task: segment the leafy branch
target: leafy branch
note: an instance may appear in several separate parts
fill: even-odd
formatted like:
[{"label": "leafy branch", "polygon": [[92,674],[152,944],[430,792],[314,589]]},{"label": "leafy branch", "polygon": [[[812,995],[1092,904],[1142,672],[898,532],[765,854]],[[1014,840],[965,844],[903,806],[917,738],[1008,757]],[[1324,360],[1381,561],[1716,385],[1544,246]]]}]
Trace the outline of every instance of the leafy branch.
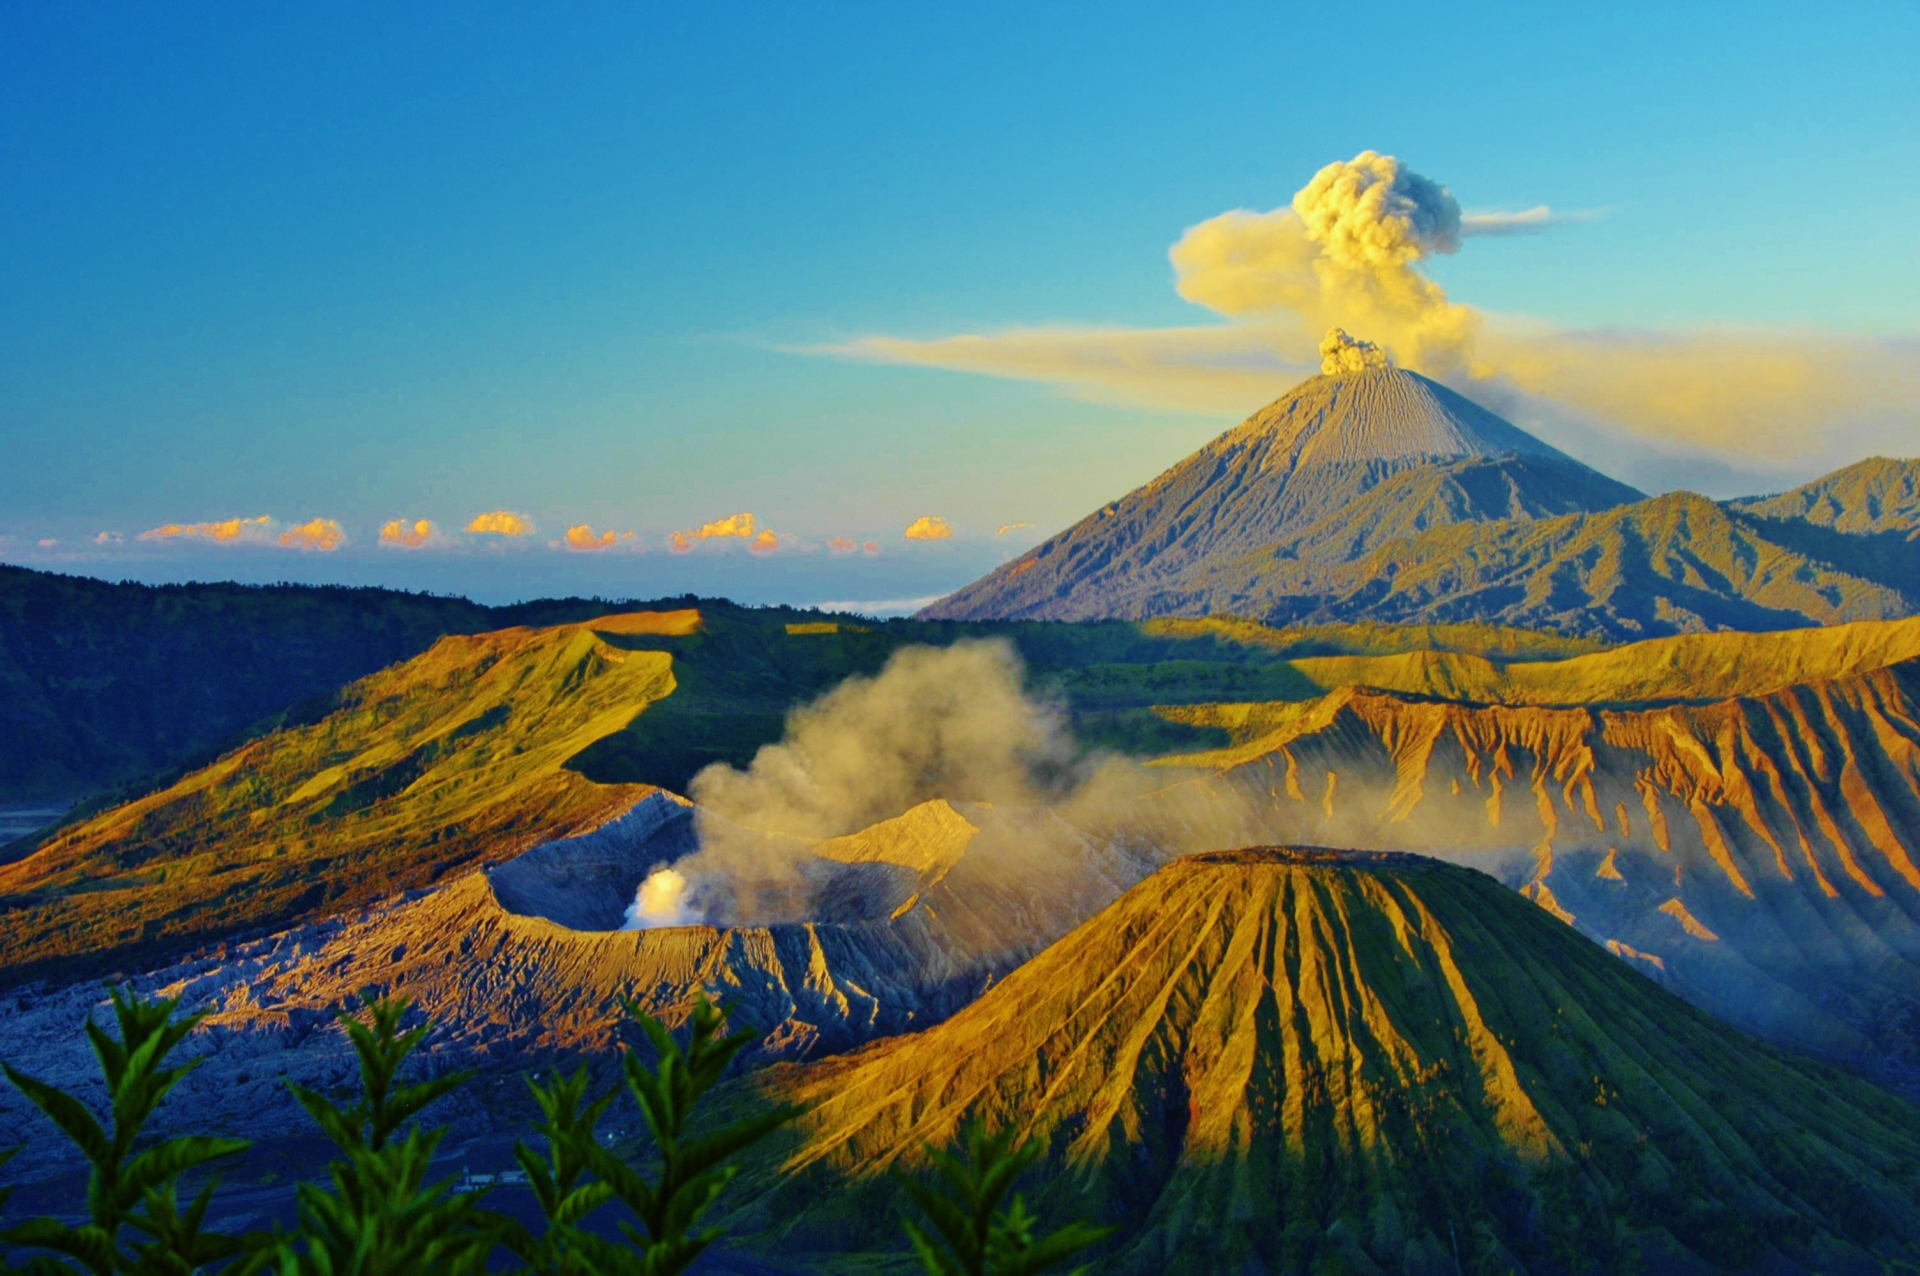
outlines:
[{"label": "leafy branch", "polygon": [[[931,1228],[907,1217],[903,1223],[928,1276],[1029,1276],[1055,1268],[1100,1241],[1113,1230],[1076,1221],[1043,1236],[1033,1234],[1039,1222],[1017,1193],[1002,1207],[1014,1185],[1043,1149],[1037,1141],[1016,1142],[1011,1127],[990,1135],[977,1121],[963,1129],[959,1155],[930,1146],[925,1149],[947,1191],[896,1172],[901,1187],[925,1215]],[[1071,1276],[1082,1276],[1090,1267],[1075,1268]]]}]

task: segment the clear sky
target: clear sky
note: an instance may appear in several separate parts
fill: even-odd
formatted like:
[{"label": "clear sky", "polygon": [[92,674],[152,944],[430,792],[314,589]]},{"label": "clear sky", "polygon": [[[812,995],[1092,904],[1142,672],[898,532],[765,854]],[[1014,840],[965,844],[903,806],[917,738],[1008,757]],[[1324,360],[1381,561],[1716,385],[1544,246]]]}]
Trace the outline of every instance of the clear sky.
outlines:
[{"label": "clear sky", "polygon": [[[1232,209],[1281,210],[1321,167],[1373,149],[1446,186],[1467,211],[1576,214],[1538,235],[1493,235],[1419,264],[1458,302],[1595,343],[1760,333],[1727,367],[1777,367],[1785,343],[1871,356],[1845,375],[1886,385],[1838,415],[1795,406],[1751,448],[1743,432],[1765,403],[1690,429],[1579,387],[1629,379],[1609,370],[1498,371],[1537,395],[1513,410],[1522,424],[1648,490],[1694,485],[1718,495],[1789,485],[1866,450],[1920,452],[1909,377],[1920,320],[1920,8],[1883,5],[852,5],[5,5],[0,23],[0,558],[111,577],[375,580],[504,598],[552,592],[727,592],[751,601],[893,601],[940,594],[1150,477],[1272,396],[1215,378],[1203,394],[1147,356],[1146,381],[1115,389],[1073,371],[1007,372],[1023,329],[1127,332],[1242,325],[1246,316],[1182,299],[1167,252],[1186,230]],[[749,510],[770,541],[716,535],[675,555],[668,537]],[[527,536],[467,535],[470,519],[496,509],[521,515]],[[232,538],[140,532],[267,515]],[[420,549],[378,544],[389,520],[434,524]],[[935,343],[969,334],[991,343],[967,372]],[[583,524],[611,549],[568,551],[564,533]],[[943,520],[949,539],[906,539],[923,515]],[[1276,357],[1273,393],[1300,373]],[[1108,359],[1108,333],[1073,357]]]}]

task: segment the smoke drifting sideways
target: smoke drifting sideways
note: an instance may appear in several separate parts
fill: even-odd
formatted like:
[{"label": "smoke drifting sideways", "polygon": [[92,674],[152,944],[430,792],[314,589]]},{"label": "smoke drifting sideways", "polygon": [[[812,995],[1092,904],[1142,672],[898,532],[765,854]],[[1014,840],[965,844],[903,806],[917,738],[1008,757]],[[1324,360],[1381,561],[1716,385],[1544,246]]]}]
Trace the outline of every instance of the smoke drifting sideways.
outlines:
[{"label": "smoke drifting sideways", "polygon": [[1545,209],[1515,215],[1464,217],[1452,192],[1394,158],[1369,151],[1325,166],[1284,207],[1267,212],[1230,211],[1190,227],[1170,251],[1181,296],[1231,319],[1265,329],[1280,348],[1298,354],[1329,327],[1339,326],[1387,347],[1399,363],[1473,393],[1531,395],[1630,431],[1709,450],[1737,449],[1773,460],[1804,453],[1813,438],[1911,396],[1918,383],[1911,360],[1871,342],[1798,332],[1581,333],[1458,304],[1420,268],[1434,257],[1458,252],[1467,238],[1541,229],[1557,220]]},{"label": "smoke drifting sideways", "polygon": [[1053,383],[1097,401],[1194,411],[1249,411],[1318,367],[1317,344],[1331,327],[1382,346],[1400,366],[1441,380],[1531,427],[1628,436],[1667,454],[1711,456],[1779,470],[1815,459],[1856,459],[1864,448],[1905,455],[1920,387],[1920,347],[1910,338],[1717,326],[1678,330],[1572,330],[1524,316],[1487,311],[1456,301],[1424,270],[1473,240],[1533,233],[1598,216],[1539,208],[1504,214],[1464,214],[1451,191],[1394,157],[1369,150],[1323,167],[1286,205],[1266,211],[1233,209],[1190,226],[1168,251],[1180,296],[1230,321],[1223,325],[1138,329],[1107,327],[1013,329],[916,341],[876,336],[822,349],[822,353]]},{"label": "smoke drifting sideways", "polygon": [[[765,925],[819,918],[825,881],[844,867],[814,855],[819,842],[870,828],[936,798],[967,805],[981,832],[966,846],[965,857],[991,866],[995,885],[1017,892],[1102,887],[1084,876],[1140,876],[1168,857],[1260,839],[1250,805],[1231,795],[1186,789],[1182,774],[1083,751],[1072,736],[1063,707],[1025,692],[1021,659],[1004,639],[900,649],[876,677],[854,677],[790,714],[783,740],[762,748],[744,771],[719,763],[700,772],[691,783],[700,850],[656,871],[643,882],[628,916],[628,928],[686,924]],[[1113,895],[1133,882],[1109,882]]]}]

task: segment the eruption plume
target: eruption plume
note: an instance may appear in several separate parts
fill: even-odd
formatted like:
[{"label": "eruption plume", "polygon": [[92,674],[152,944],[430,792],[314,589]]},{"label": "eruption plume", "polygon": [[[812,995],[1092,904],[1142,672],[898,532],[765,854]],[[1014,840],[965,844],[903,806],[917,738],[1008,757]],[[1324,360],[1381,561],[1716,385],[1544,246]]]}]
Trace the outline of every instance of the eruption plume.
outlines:
[{"label": "eruption plume", "polygon": [[1385,351],[1374,343],[1353,338],[1340,328],[1333,328],[1320,344],[1323,374],[1330,376],[1348,375],[1390,367],[1390,360]]},{"label": "eruption plume", "polygon": [[1458,252],[1468,239],[1534,232],[1597,214],[1557,215],[1544,206],[1517,212],[1464,215],[1451,191],[1394,158],[1370,150],[1322,168],[1286,205],[1269,211],[1231,210],[1191,226],[1170,250],[1179,295],[1230,320],[1225,326],[1136,330],[1105,328],[1019,330],[917,341],[872,337],[830,349],[830,353],[1050,382],[1105,401],[1202,410],[1250,409],[1314,367],[1316,343],[1332,327],[1376,343],[1399,364],[1498,403],[1508,415],[1559,417],[1642,437],[1658,450],[1718,453],[1746,464],[1779,465],[1836,451],[1845,433],[1854,447],[1902,447],[1911,430],[1911,404],[1920,393],[1920,353],[1910,341],[1859,339],[1809,332],[1580,332],[1521,317],[1486,313],[1453,300],[1423,269],[1434,256]]}]

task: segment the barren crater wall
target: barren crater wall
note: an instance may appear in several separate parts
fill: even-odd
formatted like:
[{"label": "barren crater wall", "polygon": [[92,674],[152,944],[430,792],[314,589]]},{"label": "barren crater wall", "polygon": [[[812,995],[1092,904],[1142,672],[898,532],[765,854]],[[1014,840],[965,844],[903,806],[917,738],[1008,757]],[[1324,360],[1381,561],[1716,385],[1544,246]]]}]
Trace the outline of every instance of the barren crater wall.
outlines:
[{"label": "barren crater wall", "polygon": [[663,792],[644,799],[623,816],[585,835],[545,843],[489,871],[488,878],[497,902],[509,913],[543,918],[570,929],[586,931],[620,930],[639,885],[653,870],[699,849],[691,806]]}]

